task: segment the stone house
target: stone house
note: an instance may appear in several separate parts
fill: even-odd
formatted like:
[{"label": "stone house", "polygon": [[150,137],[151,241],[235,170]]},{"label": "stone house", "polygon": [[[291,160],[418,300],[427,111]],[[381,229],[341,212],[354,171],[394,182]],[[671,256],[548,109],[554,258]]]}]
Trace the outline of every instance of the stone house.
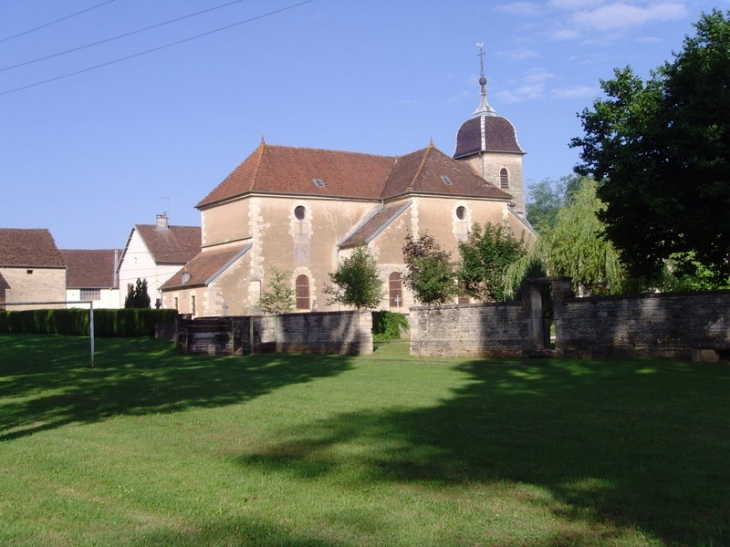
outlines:
[{"label": "stone house", "polygon": [[135,224],[131,230],[119,261],[117,273],[118,279],[118,307],[123,307],[127,296],[135,286],[137,279],[145,279],[152,306],[161,300],[160,286],[197,254],[201,247],[201,228],[196,226],[171,226],[166,213],[157,216],[155,225]]},{"label": "stone house", "polygon": [[68,307],[89,307],[89,304],[73,303],[79,301],[93,301],[94,308],[102,308],[115,309],[120,307],[119,286],[117,276],[117,269],[121,251],[117,249],[105,249],[103,250],[61,250],[67,268],[66,297]]},{"label": "stone house", "polygon": [[334,310],[340,307],[329,303],[324,290],[342,258],[358,245],[367,245],[375,258],[385,287],[381,308],[406,311],[415,301],[400,279],[405,268],[401,251],[407,234],[418,236],[428,232],[456,259],[458,242],[466,238],[472,223],[505,223],[517,237],[534,233],[525,217],[521,151],[512,123],[496,114],[486,101],[486,79],[480,80],[482,95],[479,107],[457,133],[456,153],[451,158],[432,145],[403,156],[384,156],[350,152],[270,145],[262,142],[236,169],[196,205],[201,214],[202,248],[198,254],[161,286],[163,306],[194,316],[239,315],[258,312],[258,300],[269,287],[272,269],[289,273],[291,286],[296,291],[296,311]]},{"label": "stone house", "polygon": [[[24,229],[2,228],[0,232],[0,309],[19,310],[29,309],[58,308],[65,307],[62,303],[66,298],[66,278],[67,272],[64,259],[48,229]],[[6,306],[10,303],[23,303],[26,302],[58,302],[58,304],[47,304]]]}]

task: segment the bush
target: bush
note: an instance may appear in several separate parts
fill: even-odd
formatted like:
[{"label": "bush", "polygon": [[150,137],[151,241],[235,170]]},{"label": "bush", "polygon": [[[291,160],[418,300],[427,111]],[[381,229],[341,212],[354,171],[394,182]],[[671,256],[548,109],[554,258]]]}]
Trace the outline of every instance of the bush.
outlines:
[{"label": "bush", "polygon": [[408,319],[404,314],[383,310],[372,312],[373,332],[373,337],[375,341],[381,341],[396,340],[400,338],[402,331],[407,331],[409,327]]},{"label": "bush", "polygon": [[[19,333],[81,335],[89,335],[89,313],[87,309],[75,308],[71,309],[53,309],[10,311],[0,311],[0,333]],[[136,337],[145,336],[154,337],[156,324],[175,322],[177,315],[177,310],[138,309],[104,309],[94,310],[94,327],[95,337]]]}]

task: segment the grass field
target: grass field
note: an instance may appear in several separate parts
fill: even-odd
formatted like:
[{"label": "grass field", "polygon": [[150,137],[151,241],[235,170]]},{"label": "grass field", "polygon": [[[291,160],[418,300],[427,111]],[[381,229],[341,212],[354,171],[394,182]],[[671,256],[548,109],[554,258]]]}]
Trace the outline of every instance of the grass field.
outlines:
[{"label": "grass field", "polygon": [[350,547],[355,546],[573,546],[730,545],[730,364],[698,365],[665,361],[472,361],[412,359],[405,344],[381,345],[368,357],[265,355],[249,357],[194,357],[177,355],[168,343],[146,339],[98,339],[96,367],[89,368],[88,340],[80,337],[0,336],[0,546],[113,546],[117,547],[240,546]]}]

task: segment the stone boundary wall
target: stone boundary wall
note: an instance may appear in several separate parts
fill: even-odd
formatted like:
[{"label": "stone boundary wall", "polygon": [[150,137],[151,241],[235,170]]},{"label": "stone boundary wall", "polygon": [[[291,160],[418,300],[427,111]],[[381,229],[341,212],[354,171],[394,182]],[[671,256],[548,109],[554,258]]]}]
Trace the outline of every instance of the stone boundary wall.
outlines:
[{"label": "stone boundary wall", "polygon": [[556,328],[555,349],[548,349],[544,343],[545,329],[542,325],[542,304],[536,291],[519,302],[460,306],[416,307],[410,309],[411,339],[411,354],[415,356],[454,357],[491,357],[514,356],[524,357],[550,355],[578,358],[628,357],[663,357],[682,360],[709,361],[730,357],[730,290],[698,293],[600,297],[575,297],[556,292],[557,285],[553,285],[553,318]]},{"label": "stone boundary wall", "polygon": [[364,355],[373,353],[372,316],[371,311],[343,311],[339,312],[319,312],[272,315],[222,317],[179,320],[177,326],[177,343],[181,352],[195,354],[236,354],[241,355],[253,353],[274,352],[339,354],[355,354]]},{"label": "stone boundary wall", "polygon": [[526,320],[520,301],[515,303],[452,305],[433,307],[419,307],[411,308],[409,317],[411,338],[410,351],[412,356],[455,357],[480,357],[521,356],[523,352],[524,340],[531,336],[530,323]]},{"label": "stone boundary wall", "polygon": [[565,299],[562,306],[555,309],[556,329],[556,353],[571,357],[665,357],[674,359],[697,360],[697,351],[702,349],[715,350],[730,350],[730,290],[702,293],[576,298]]}]

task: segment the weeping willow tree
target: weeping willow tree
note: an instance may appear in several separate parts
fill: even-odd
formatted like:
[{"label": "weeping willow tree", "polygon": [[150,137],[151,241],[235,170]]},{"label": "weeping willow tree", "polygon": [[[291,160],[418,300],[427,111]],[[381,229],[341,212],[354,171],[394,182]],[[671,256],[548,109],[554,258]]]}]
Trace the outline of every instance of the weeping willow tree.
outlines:
[{"label": "weeping willow tree", "polygon": [[619,254],[608,240],[602,237],[603,225],[595,214],[606,206],[596,197],[596,182],[584,176],[579,187],[572,195],[566,207],[559,211],[555,224],[544,232],[535,242],[527,254],[509,268],[507,274],[509,289],[512,294],[517,294],[524,278],[546,275],[571,277],[574,291],[579,294],[616,294],[623,291],[625,279],[624,272],[619,260]]}]

